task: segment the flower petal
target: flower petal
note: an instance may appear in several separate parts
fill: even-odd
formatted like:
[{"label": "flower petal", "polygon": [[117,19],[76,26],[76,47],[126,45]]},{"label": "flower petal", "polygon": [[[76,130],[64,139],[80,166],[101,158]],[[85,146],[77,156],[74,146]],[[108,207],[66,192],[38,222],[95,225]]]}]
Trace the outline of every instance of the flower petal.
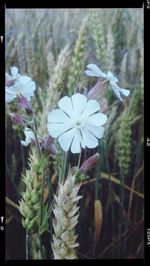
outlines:
[{"label": "flower petal", "polygon": [[77,129],[73,128],[72,129],[68,131],[61,135],[58,139],[58,141],[60,145],[64,151],[68,151],[72,142],[72,141],[74,137],[75,131]]},{"label": "flower petal", "polygon": [[31,82],[31,78],[27,76],[20,76],[19,81],[26,84],[30,82]]},{"label": "flower petal", "polygon": [[13,94],[11,95],[16,95],[16,91],[15,91],[13,86],[7,87],[6,85],[5,89],[6,93]]},{"label": "flower petal", "polygon": [[102,127],[101,126],[99,127],[88,124],[86,124],[85,127],[87,129],[96,137],[98,138],[98,139],[103,137],[104,131],[105,129]]},{"label": "flower petal", "polygon": [[91,70],[92,70],[93,74],[94,72],[96,77],[97,76],[101,77],[106,78],[107,75],[103,72],[94,64],[91,64],[87,65],[87,68]]},{"label": "flower petal", "polygon": [[21,139],[21,144],[26,147],[32,142],[30,141],[22,141]]},{"label": "flower petal", "polygon": [[59,99],[58,106],[70,117],[74,117],[74,110],[72,104],[71,98],[67,97],[69,96],[64,96],[60,101]]},{"label": "flower petal", "polygon": [[29,128],[25,127],[24,132],[26,138],[25,141],[23,141],[21,140],[22,145],[27,146],[31,143],[32,139],[34,140],[35,138],[34,134]]},{"label": "flower petal", "polygon": [[112,90],[113,90],[117,97],[118,97],[120,101],[124,101],[123,100],[121,96],[120,92],[116,83],[111,83]]},{"label": "flower petal", "polygon": [[95,77],[99,77],[99,74],[94,71],[90,70],[86,70],[85,73],[86,75]]},{"label": "flower petal", "polygon": [[119,81],[113,74],[112,72],[108,71],[107,77],[110,82],[115,82],[115,83]]},{"label": "flower petal", "polygon": [[18,73],[18,68],[14,66],[12,67],[10,67],[11,75],[14,77],[16,77]]},{"label": "flower petal", "polygon": [[5,74],[6,78],[6,79],[4,80],[9,81],[13,79],[12,76],[7,73]]},{"label": "flower petal", "polygon": [[100,107],[99,103],[95,100],[89,100],[87,103],[87,104],[84,111],[82,115],[82,117],[86,117],[91,115],[98,111],[100,108]]},{"label": "flower petal", "polygon": [[22,93],[24,94],[19,94],[21,95],[27,99],[29,102],[31,100],[31,96],[35,95],[32,93]]},{"label": "flower petal", "polygon": [[85,108],[87,103],[87,98],[83,95],[79,93],[74,94],[72,97],[71,97],[74,110],[75,114],[77,115],[81,115],[81,114]]},{"label": "flower petal", "polygon": [[48,114],[48,122],[51,123],[66,123],[71,121],[69,117],[60,109],[56,109],[52,111]]},{"label": "flower petal", "polygon": [[48,123],[47,128],[48,126],[48,131],[51,136],[55,138],[59,137],[61,134],[65,133],[65,132],[73,127],[72,124],[73,123]]},{"label": "flower petal", "polygon": [[24,133],[27,141],[30,141],[31,139],[35,139],[34,133],[28,128],[26,127],[25,126]]},{"label": "flower petal", "polygon": [[33,96],[33,91],[36,89],[35,82],[31,81],[30,82],[26,82],[19,80],[14,84],[14,85],[13,87],[17,94],[19,94],[19,93],[23,95],[27,93],[28,95]]},{"label": "flower petal", "polygon": [[119,90],[123,95],[127,97],[128,95],[129,97],[130,92],[131,91],[127,89],[123,89],[119,88]]},{"label": "flower petal", "polygon": [[100,126],[104,124],[106,122],[107,118],[107,116],[106,115],[101,113],[96,113],[98,114],[94,114],[88,117],[86,121],[86,123],[92,125],[96,126]]},{"label": "flower petal", "polygon": [[11,94],[6,92],[5,97],[6,104],[7,103],[11,102],[15,97],[16,99],[16,95]]},{"label": "flower petal", "polygon": [[88,148],[96,148],[94,147],[98,146],[98,142],[97,138],[90,133],[90,131],[84,127],[85,128],[81,128],[81,130],[83,141]]},{"label": "flower petal", "polygon": [[81,138],[81,145],[84,150],[86,147],[85,143],[82,137]]},{"label": "flower petal", "polygon": [[80,140],[81,138],[79,130],[76,130],[75,134],[71,147],[71,152],[74,153],[80,153],[81,151]]},{"label": "flower petal", "polygon": [[36,86],[34,81],[31,81],[24,83],[26,90],[28,90],[28,92],[32,92],[32,93],[36,90]]}]

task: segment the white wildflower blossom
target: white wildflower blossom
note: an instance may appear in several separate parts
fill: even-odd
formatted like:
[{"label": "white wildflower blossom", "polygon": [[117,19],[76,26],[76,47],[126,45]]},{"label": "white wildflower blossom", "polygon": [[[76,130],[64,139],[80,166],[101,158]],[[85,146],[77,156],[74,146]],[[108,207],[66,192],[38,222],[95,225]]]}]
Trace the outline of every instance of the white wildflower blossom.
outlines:
[{"label": "white wildflower blossom", "polygon": [[11,75],[7,73],[6,74],[6,81],[15,81],[19,79],[21,75],[17,72],[19,72],[17,67],[13,66],[14,67],[10,67],[10,71]]},{"label": "white wildflower blossom", "polygon": [[113,74],[112,72],[108,71],[108,73],[106,74],[99,69],[95,64],[90,64],[88,65],[87,66],[88,70],[85,71],[85,72],[88,76],[92,76],[104,78],[108,81],[109,81],[110,85],[112,89],[116,95],[120,100],[120,101],[124,101],[123,100],[121,96],[122,93],[125,97],[129,96],[130,92],[130,90],[120,88],[116,83],[119,81]]},{"label": "white wildflower blossom", "polygon": [[5,99],[7,103],[11,102],[13,100],[18,96],[24,96],[29,102],[30,100],[30,99],[34,94],[35,88],[36,90],[35,82],[31,80],[31,78],[27,76],[22,76],[22,75],[18,73],[18,68],[16,67],[11,67],[10,70],[11,74],[10,76],[7,72],[6,75],[6,80],[5,95]]},{"label": "white wildflower blossom", "polygon": [[24,146],[28,146],[31,142],[31,141],[35,139],[34,133],[33,133],[29,128],[25,127],[24,132],[26,138],[25,141],[21,140],[22,145]]},{"label": "white wildflower blossom", "polygon": [[100,108],[99,103],[95,100],[91,100],[87,101],[87,97],[79,93],[75,93],[72,97],[65,96],[57,103],[60,109],[56,109],[50,112],[48,116],[48,131],[51,136],[58,139],[60,145],[64,151],[68,151],[71,146],[71,153],[80,153],[82,148],[94,148],[98,146],[98,139],[102,138],[104,133],[104,129],[102,126],[107,121],[107,116],[99,112]]}]

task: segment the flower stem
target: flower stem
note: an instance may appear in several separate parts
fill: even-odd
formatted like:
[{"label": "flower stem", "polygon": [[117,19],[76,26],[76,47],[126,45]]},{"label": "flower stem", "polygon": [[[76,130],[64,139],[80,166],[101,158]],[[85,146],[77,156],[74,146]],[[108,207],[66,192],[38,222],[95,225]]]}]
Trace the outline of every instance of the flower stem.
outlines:
[{"label": "flower stem", "polygon": [[41,152],[40,147],[37,136],[37,124],[36,120],[35,115],[33,116],[34,122],[34,127],[33,131],[35,138],[36,143],[39,154],[40,158],[41,156]]},{"label": "flower stem", "polygon": [[81,160],[81,152],[80,152],[78,160],[77,169],[76,168],[75,176],[76,176],[79,170],[79,168]]},{"label": "flower stem", "polygon": [[[42,182],[41,197],[41,208],[40,221],[40,225],[42,225],[43,219],[43,204],[44,188],[44,183],[45,179],[44,176],[44,172],[42,175]],[[38,140],[37,135],[37,124],[35,115],[33,116],[34,122],[34,128],[33,130],[35,137],[37,147],[38,149],[40,159],[42,156]]]},{"label": "flower stem", "polygon": [[[103,163],[102,159],[103,158],[99,157],[96,167],[95,176],[96,176],[95,183],[95,200],[99,200],[100,194],[100,180],[99,175],[100,177],[101,170]],[[103,142],[101,141],[99,141],[98,150],[99,154],[103,154],[104,153],[104,149]]]},{"label": "flower stem", "polygon": [[64,183],[66,168],[67,156],[67,152],[63,152],[63,164],[62,171],[61,180],[59,180],[63,183],[62,184]]},{"label": "flower stem", "polygon": [[101,85],[106,83],[107,82],[109,81],[107,79],[105,80],[101,83]]}]

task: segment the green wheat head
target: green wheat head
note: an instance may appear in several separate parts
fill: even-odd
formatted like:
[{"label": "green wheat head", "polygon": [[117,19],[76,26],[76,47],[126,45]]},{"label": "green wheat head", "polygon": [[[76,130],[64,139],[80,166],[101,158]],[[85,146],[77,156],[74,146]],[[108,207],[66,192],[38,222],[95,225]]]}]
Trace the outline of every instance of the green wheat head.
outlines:
[{"label": "green wheat head", "polygon": [[74,49],[73,56],[71,61],[71,65],[68,82],[67,84],[68,92],[69,95],[73,95],[72,94],[79,83],[80,81],[81,76],[84,71],[85,63],[85,50],[87,42],[88,21],[88,20],[87,16],[86,18],[83,19],[79,32],[78,38],[76,41]]},{"label": "green wheat head", "polygon": [[100,64],[102,65],[104,64],[105,54],[105,41],[103,27],[98,16],[98,12],[95,10],[94,10],[91,12],[92,16],[92,35],[95,43],[96,51],[96,56]]}]

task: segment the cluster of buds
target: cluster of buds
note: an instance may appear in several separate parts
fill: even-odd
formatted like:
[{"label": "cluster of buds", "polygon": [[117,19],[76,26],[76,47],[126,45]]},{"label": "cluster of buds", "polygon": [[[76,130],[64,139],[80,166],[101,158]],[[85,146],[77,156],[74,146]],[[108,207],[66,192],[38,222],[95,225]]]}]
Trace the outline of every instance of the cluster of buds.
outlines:
[{"label": "cluster of buds", "polygon": [[22,115],[15,113],[10,113],[10,116],[13,123],[15,125],[25,126],[25,122]]},{"label": "cluster of buds", "polygon": [[[17,99],[17,110],[18,112],[16,113],[10,113],[10,118],[11,116],[12,121],[15,125],[26,126],[28,123],[28,119],[27,121],[28,116],[33,116],[33,112],[32,107],[29,101],[23,96],[19,96]],[[27,117],[22,113],[19,112],[23,110],[27,111],[26,112],[26,115]]]},{"label": "cluster of buds", "polygon": [[19,96],[18,101],[18,108],[20,108],[25,109],[27,114],[30,116],[34,115],[33,114],[32,106],[31,105],[29,101],[23,96]]}]

